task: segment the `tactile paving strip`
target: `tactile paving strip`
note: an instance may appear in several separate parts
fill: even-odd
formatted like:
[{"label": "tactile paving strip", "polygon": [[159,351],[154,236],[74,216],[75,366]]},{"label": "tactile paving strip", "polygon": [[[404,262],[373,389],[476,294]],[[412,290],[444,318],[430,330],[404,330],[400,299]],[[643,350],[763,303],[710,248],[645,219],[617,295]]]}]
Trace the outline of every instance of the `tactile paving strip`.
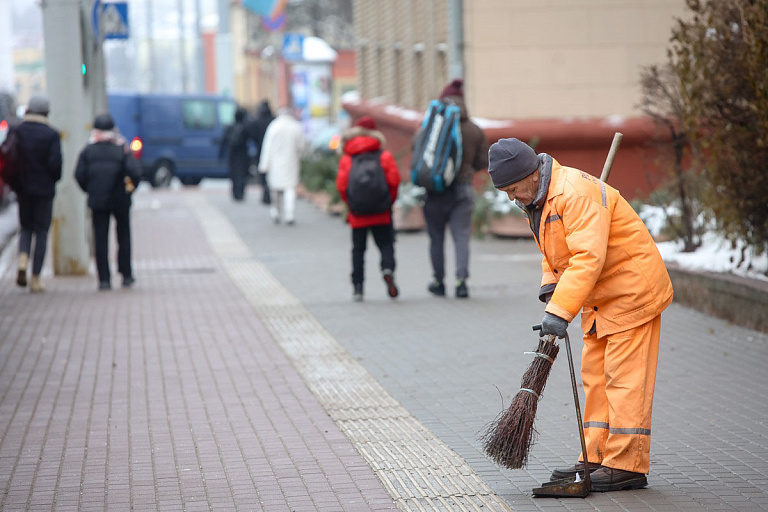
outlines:
[{"label": "tactile paving strip", "polygon": [[369,464],[401,510],[416,511],[510,511],[509,505],[492,491],[463,459],[425,427],[393,398],[320,324],[303,305],[283,287],[265,267],[255,260],[229,221],[201,195],[187,197],[211,245],[221,258],[226,271],[241,290],[323,407]]}]

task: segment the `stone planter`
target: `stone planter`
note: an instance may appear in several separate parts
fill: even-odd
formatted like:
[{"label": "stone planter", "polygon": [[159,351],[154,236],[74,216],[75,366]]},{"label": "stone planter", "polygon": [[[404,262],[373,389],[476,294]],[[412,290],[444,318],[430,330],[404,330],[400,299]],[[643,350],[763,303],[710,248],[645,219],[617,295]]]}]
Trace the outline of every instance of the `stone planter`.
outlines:
[{"label": "stone planter", "polygon": [[422,206],[413,206],[406,209],[395,206],[393,209],[393,226],[396,231],[415,232],[425,229],[426,225],[424,217]]},{"label": "stone planter", "polygon": [[496,237],[503,238],[526,238],[534,236],[525,218],[517,215],[507,215],[497,216],[491,215],[488,220],[488,225],[487,229],[488,233]]},{"label": "stone planter", "polygon": [[344,202],[331,203],[331,196],[327,192],[321,191],[309,191],[300,184],[297,188],[297,196],[307,200],[321,210],[332,215],[341,215],[345,210]]}]

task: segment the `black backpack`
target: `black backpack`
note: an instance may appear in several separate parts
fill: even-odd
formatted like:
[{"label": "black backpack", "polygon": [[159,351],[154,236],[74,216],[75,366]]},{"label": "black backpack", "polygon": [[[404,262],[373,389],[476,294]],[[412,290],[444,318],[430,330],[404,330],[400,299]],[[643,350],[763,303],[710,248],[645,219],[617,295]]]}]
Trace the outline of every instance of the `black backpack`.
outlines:
[{"label": "black backpack", "polygon": [[347,201],[351,212],[358,215],[375,214],[390,211],[392,206],[392,202],[385,172],[380,162],[381,151],[360,153],[352,156],[352,161],[347,188]]},{"label": "black backpack", "polygon": [[14,192],[18,192],[20,187],[21,167],[21,152],[17,126],[13,126],[8,129],[5,140],[0,145],[0,177],[4,183],[8,184]]}]

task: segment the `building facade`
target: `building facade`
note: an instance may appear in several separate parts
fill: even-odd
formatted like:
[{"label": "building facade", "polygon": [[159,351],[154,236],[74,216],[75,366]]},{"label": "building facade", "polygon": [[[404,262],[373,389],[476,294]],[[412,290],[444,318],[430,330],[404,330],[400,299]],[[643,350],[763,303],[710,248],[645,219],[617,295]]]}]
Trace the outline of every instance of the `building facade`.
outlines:
[{"label": "building facade", "polygon": [[343,104],[353,118],[369,113],[377,119],[407,180],[411,139],[430,100],[437,97],[444,86],[456,76],[464,79],[465,100],[470,114],[484,130],[491,143],[503,137],[517,137],[534,145],[537,151],[550,153],[562,162],[599,176],[615,131],[625,135],[611,175],[611,183],[629,198],[645,195],[660,184],[665,173],[663,152],[656,143],[661,133],[637,107],[642,95],[640,76],[646,66],[666,63],[671,31],[677,19],[685,17],[685,0],[388,0],[354,0],[359,100]]},{"label": "building facade", "polygon": [[[640,116],[636,106],[640,98],[639,72],[646,66],[665,62],[672,26],[685,12],[685,0],[388,0],[355,0],[354,11],[359,92],[362,97],[422,111],[454,75],[451,64],[460,59],[464,77],[467,103],[473,115],[493,119],[515,119],[573,117]],[[451,29],[454,15],[459,17],[460,30]],[[455,57],[451,48],[458,48],[461,54]]]}]

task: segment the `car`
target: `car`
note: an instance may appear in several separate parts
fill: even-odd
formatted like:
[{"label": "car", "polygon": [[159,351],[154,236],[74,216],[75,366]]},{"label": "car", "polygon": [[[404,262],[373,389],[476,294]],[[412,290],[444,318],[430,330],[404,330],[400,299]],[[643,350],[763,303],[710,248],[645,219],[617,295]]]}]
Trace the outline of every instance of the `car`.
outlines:
[{"label": "car", "polygon": [[[15,114],[15,100],[13,96],[6,92],[0,92],[0,144],[5,140],[9,127],[18,121]],[[9,187],[0,179],[0,206],[5,205],[9,196]]]},{"label": "car", "polygon": [[226,126],[234,122],[234,116],[237,106],[235,100],[226,96],[203,94],[154,94],[109,92],[107,97],[109,110],[118,128],[130,143],[131,150],[142,166],[142,177],[154,187],[167,187],[175,175],[184,185],[198,185],[203,178],[227,178],[229,174],[226,162],[218,159],[219,149]]}]

